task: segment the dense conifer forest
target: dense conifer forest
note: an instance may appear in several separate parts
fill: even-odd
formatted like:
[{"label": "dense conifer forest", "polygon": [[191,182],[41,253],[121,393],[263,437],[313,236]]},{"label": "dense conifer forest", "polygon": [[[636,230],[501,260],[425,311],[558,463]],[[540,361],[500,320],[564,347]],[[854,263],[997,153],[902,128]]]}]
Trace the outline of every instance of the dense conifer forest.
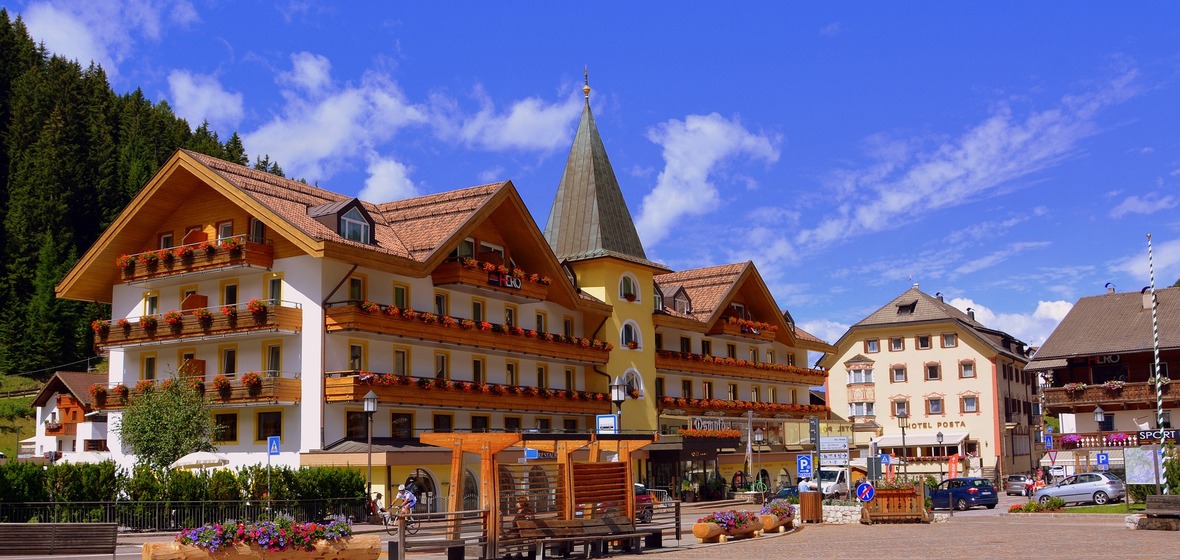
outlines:
[{"label": "dense conifer forest", "polygon": [[[139,89],[123,94],[114,93],[101,66],[87,66],[49,54],[30,37],[20,18],[11,19],[6,9],[0,8],[0,251],[0,374],[45,379],[61,364],[82,363],[58,369],[85,370],[85,359],[94,355],[89,324],[95,318],[111,316],[105,305],[56,299],[53,288],[174,151],[181,147],[243,164],[249,163],[242,141],[235,131],[224,143],[205,123],[194,130],[186,120],[177,117],[165,101],[153,103]],[[280,168],[268,158],[256,160],[255,167],[281,174]]]}]

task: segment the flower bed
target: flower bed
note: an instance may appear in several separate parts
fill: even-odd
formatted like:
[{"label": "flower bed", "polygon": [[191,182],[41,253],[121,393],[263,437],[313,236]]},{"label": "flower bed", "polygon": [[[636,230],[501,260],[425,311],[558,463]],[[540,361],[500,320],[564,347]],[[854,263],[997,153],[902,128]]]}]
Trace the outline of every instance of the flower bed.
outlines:
[{"label": "flower bed", "polygon": [[267,558],[295,558],[306,560],[333,558],[340,559],[376,559],[381,553],[380,537],[376,534],[353,536],[351,524],[342,518],[323,524],[310,522],[298,523],[280,516],[277,520],[252,523],[218,524],[183,530],[173,542],[146,543],[143,548],[143,558],[209,558],[226,559]]},{"label": "flower bed", "polygon": [[713,542],[723,542],[728,537],[755,536],[762,527],[762,518],[757,514],[732,510],[711,513],[713,514],[700,518],[693,528],[693,533],[702,543]]}]

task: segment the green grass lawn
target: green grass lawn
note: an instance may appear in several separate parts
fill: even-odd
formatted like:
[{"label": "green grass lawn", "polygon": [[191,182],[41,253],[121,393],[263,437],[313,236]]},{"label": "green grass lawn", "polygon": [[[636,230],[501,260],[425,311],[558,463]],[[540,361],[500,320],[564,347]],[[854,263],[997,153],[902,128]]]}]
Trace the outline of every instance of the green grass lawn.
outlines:
[{"label": "green grass lawn", "polygon": [[[1101,514],[1112,514],[1127,513],[1127,504],[1121,502],[1119,503],[1110,503],[1103,505],[1094,505],[1071,507],[1067,508],[1067,513],[1073,513],[1090,514],[1094,513]],[[1142,512],[1145,508],[1145,504],[1139,503],[1134,503],[1130,504],[1130,513]]]}]

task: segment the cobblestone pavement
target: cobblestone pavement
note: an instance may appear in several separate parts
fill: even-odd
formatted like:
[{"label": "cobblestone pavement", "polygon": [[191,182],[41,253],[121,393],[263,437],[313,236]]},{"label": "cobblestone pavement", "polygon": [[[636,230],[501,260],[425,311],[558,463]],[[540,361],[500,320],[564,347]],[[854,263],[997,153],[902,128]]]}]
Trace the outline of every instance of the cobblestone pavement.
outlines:
[{"label": "cobblestone pavement", "polygon": [[1180,549],[1180,532],[1134,530],[1126,528],[1123,515],[1013,514],[998,514],[983,516],[959,516],[946,522],[933,524],[805,525],[794,532],[713,545],[696,544],[659,553],[659,560],[738,558],[769,560],[778,558],[827,560],[832,559],[967,559],[980,558],[997,559],[1020,558],[1053,559],[1149,559],[1176,558]]}]

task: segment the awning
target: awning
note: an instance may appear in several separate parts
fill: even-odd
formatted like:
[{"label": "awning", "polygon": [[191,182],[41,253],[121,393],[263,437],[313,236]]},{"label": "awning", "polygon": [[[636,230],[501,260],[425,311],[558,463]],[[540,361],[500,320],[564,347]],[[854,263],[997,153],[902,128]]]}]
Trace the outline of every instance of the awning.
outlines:
[{"label": "awning", "polygon": [[[1082,469],[1097,470],[1097,453],[1104,452],[1108,454],[1108,460],[1111,465],[1122,465],[1124,462],[1124,455],[1121,449],[1108,449],[1101,450],[1081,451],[1059,450],[1057,453],[1055,461],[1051,462],[1047,453],[1041,457],[1039,465],[1043,467],[1058,466],[1073,466],[1077,465]],[[1087,453],[1089,456],[1089,461],[1087,465]]]},{"label": "awning", "polygon": [[[918,446],[926,446],[939,445],[936,433],[918,432],[920,433],[907,433],[905,437],[905,444],[907,447]],[[888,434],[872,440],[879,448],[884,447],[902,447],[902,436],[899,434]],[[969,434],[969,432],[943,432],[944,439],[942,445],[957,445],[963,442]]]}]

